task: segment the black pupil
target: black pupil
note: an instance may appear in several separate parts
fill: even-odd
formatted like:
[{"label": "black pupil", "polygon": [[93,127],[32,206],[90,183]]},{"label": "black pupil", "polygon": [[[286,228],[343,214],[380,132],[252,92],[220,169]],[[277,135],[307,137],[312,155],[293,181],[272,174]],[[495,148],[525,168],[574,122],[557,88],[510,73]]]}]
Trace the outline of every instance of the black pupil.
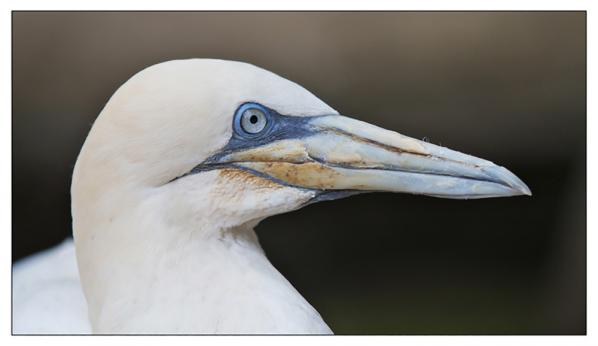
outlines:
[{"label": "black pupil", "polygon": [[249,120],[252,124],[256,124],[258,121],[258,117],[255,115],[251,115],[250,119]]}]

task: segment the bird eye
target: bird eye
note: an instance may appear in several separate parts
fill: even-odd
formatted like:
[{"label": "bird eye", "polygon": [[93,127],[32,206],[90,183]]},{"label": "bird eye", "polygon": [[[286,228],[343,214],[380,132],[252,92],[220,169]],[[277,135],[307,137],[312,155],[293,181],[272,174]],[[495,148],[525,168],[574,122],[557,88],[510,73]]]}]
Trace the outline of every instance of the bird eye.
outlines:
[{"label": "bird eye", "polygon": [[266,127],[267,123],[267,118],[263,111],[259,109],[255,108],[249,108],[244,110],[241,116],[240,124],[242,129],[246,132],[250,134],[256,134],[262,131]]}]

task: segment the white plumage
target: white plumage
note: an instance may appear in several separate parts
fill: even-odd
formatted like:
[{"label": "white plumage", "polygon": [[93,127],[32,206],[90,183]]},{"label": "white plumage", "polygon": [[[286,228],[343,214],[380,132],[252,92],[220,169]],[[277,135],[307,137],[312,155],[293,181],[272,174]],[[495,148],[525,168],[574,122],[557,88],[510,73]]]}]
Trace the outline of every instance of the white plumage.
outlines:
[{"label": "white plumage", "polygon": [[71,238],[54,247],[17,262],[13,267],[13,309],[14,313],[13,324],[13,334],[86,334],[91,333],[91,327],[88,320],[87,311],[87,305],[80,284],[75,255],[75,249]]},{"label": "white plumage", "polygon": [[313,202],[338,198],[365,191],[386,191],[416,193],[449,198],[477,198],[529,194],[529,189],[509,171],[486,161],[338,115],[336,111],[302,87],[272,73],[245,63],[205,59],[192,59],[157,64],[135,75],[115,93],[95,122],[76,162],[71,193],[75,252],[71,241],[14,265],[13,298],[14,333],[46,333],[253,334],[325,334],[332,333],[319,314],[268,261],[252,228],[265,217],[293,210]]}]

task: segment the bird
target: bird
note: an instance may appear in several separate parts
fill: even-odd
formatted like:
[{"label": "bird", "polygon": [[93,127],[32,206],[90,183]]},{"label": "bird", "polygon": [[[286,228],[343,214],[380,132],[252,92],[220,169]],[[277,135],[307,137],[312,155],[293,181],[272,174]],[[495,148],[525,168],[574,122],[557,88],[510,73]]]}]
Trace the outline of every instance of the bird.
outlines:
[{"label": "bird", "polygon": [[344,116],[303,87],[272,72],[245,62],[196,58],[162,62],[143,69],[119,87],[96,118],[76,160],[71,187],[73,238],[56,247],[18,262],[13,267],[13,334],[333,334],[324,319],[268,260],[253,229],[267,217],[296,210],[313,203],[328,201],[368,192],[396,192],[455,199],[469,199],[532,195],[525,183],[507,169],[485,160]]}]

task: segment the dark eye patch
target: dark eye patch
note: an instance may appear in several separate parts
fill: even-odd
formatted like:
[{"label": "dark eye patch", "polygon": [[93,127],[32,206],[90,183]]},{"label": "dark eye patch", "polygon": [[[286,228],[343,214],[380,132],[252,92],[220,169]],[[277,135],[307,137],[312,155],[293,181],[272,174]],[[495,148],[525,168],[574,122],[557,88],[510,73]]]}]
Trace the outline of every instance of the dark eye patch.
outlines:
[{"label": "dark eye patch", "polygon": [[[221,157],[236,151],[261,146],[279,140],[297,138],[303,138],[315,134],[313,127],[308,123],[314,116],[296,116],[282,115],[275,110],[254,102],[245,102],[235,111],[235,117],[233,121],[233,134],[226,146],[205,161],[205,164],[216,161]],[[237,115],[250,107],[259,107],[265,114],[268,119],[268,125],[260,132],[256,134],[247,134],[240,126],[240,117]]]},{"label": "dark eye patch", "polygon": [[[173,181],[188,175],[219,168],[231,166],[235,164],[218,163],[221,158],[231,153],[265,145],[279,140],[290,139],[299,139],[308,137],[317,133],[317,129],[310,124],[311,119],[321,116],[304,116],[284,115],[279,113],[275,110],[255,102],[245,102],[238,107],[233,118],[233,133],[226,145],[217,152],[196,166],[190,171],[170,181]],[[246,109],[258,107],[263,111],[269,121],[262,131],[254,134],[248,133],[242,129],[239,115]]]}]

